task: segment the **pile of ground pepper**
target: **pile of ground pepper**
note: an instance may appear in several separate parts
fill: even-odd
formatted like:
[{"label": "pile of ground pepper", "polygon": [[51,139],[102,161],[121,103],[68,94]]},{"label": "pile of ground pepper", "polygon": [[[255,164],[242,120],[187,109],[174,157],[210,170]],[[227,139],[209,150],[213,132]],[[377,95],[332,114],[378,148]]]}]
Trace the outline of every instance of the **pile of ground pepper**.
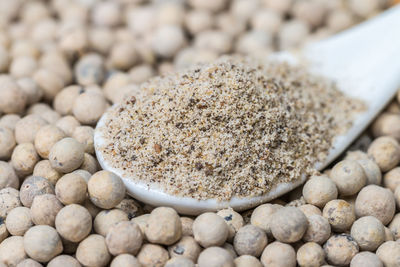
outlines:
[{"label": "pile of ground pepper", "polygon": [[154,79],[142,85],[142,90],[149,92],[147,97],[137,99],[133,96],[113,108],[109,113],[104,125],[100,130],[107,142],[100,148],[106,160],[115,168],[123,170],[126,177],[151,184],[157,184],[170,194],[201,199],[216,198],[220,200],[228,200],[234,196],[243,197],[256,196],[266,193],[278,183],[295,181],[303,175],[313,174],[315,162],[324,160],[335,136],[351,125],[352,114],[361,106],[360,102],[348,98],[336,89],[333,82],[310,74],[304,68],[290,66],[284,63],[273,63],[260,65],[249,59],[226,57],[215,62]]}]

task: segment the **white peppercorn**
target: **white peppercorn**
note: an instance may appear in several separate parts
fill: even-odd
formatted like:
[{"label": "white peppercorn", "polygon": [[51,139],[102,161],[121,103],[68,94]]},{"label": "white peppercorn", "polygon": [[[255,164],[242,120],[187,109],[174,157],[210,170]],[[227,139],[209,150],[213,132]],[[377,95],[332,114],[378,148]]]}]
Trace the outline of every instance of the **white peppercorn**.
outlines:
[{"label": "white peppercorn", "polygon": [[382,180],[382,174],[378,165],[373,160],[369,159],[362,159],[357,161],[363,169],[367,179],[367,185],[369,184],[373,184],[380,185]]},{"label": "white peppercorn", "polygon": [[85,86],[95,84],[101,84],[103,80],[105,75],[105,71],[103,62],[103,58],[99,55],[94,53],[90,53],[81,57],[75,65],[74,69],[74,73],[77,81],[79,85]]},{"label": "white peppercorn", "polygon": [[174,209],[166,207],[158,207],[151,212],[146,224],[145,232],[146,238],[152,243],[167,245],[171,245],[180,239],[182,234],[182,226],[179,215],[177,213]]},{"label": "white peppercorn", "polygon": [[378,138],[373,141],[368,149],[368,154],[373,158],[380,168],[382,172],[386,172],[397,166],[400,161],[400,146],[398,142],[394,138],[387,136],[383,136]]},{"label": "white peppercorn", "polygon": [[360,164],[355,161],[347,160],[343,160],[336,164],[332,169],[330,176],[332,180],[336,185],[338,189],[339,194],[342,196],[348,196],[353,195],[357,193],[366,185],[367,179],[363,169]]},{"label": "white peppercorn", "polygon": [[256,257],[248,255],[242,255],[242,256],[235,258],[234,261],[235,267],[262,267],[262,265],[261,263]]},{"label": "white peppercorn", "polygon": [[10,65],[9,72],[13,77],[18,78],[27,77],[32,75],[36,69],[37,67],[37,63],[35,59],[33,57],[29,56],[20,56],[13,58]]},{"label": "white peppercorn", "polygon": [[398,255],[400,255],[400,243],[398,242],[392,241],[388,241],[384,243],[377,249],[376,254],[383,263],[384,266],[394,266],[398,265]]},{"label": "white peppercorn", "polygon": [[84,159],[80,167],[81,171],[82,170],[88,171],[91,175],[92,174],[96,173],[99,169],[99,164],[96,158],[90,154],[86,153],[84,153]]},{"label": "white peppercorn", "polygon": [[188,217],[181,217],[182,231],[182,236],[193,236],[193,230],[192,228],[194,220]]},{"label": "white peppercorn", "polygon": [[29,208],[23,207],[16,207],[10,211],[5,221],[6,226],[8,231],[11,235],[18,236],[23,236],[25,233],[33,224],[31,217]]},{"label": "white peppercorn", "polygon": [[11,187],[17,189],[19,188],[19,179],[15,172],[13,168],[8,162],[0,161],[0,189],[6,188],[7,187]]},{"label": "white peppercorn", "polygon": [[84,178],[80,175],[76,173],[70,173],[66,174],[59,179],[55,187],[55,192],[57,197],[64,205],[75,204],[80,204],[84,202],[86,198],[87,192],[87,184]]},{"label": "white peppercorn", "polygon": [[134,66],[137,62],[139,58],[138,55],[137,49],[130,42],[126,41],[122,41],[113,45],[110,52],[108,64],[110,68],[115,68],[121,70],[126,70]]},{"label": "white peppercorn", "polygon": [[76,99],[79,95],[80,94],[84,92],[84,90],[81,86],[77,85],[72,85],[67,87],[66,87],[59,92],[55,97],[53,102],[53,106],[56,111],[62,115],[67,115],[72,114],[72,108],[74,103]]},{"label": "white peppercorn", "polygon": [[167,250],[162,247],[158,245],[152,244],[144,244],[141,248],[137,256],[137,258],[141,265],[146,266],[163,267],[167,261],[168,261],[169,257]]},{"label": "white peppercorn", "polygon": [[339,199],[335,200],[332,200],[326,204],[323,210],[323,215],[329,222],[331,226],[333,231],[339,232],[348,231],[356,218],[354,209],[347,201]]},{"label": "white peppercorn", "polygon": [[32,78],[28,77],[19,78],[16,82],[20,89],[26,94],[27,98],[27,104],[30,105],[37,103],[42,98],[43,94],[43,92],[41,88],[39,88],[35,81]]},{"label": "white peppercorn", "polygon": [[299,20],[290,20],[290,21],[283,24],[278,34],[279,40],[279,45],[280,49],[287,49],[292,48],[295,46],[299,46],[301,42],[305,39],[305,37],[309,34],[310,30],[309,26],[304,22]]},{"label": "white peppercorn", "polygon": [[332,180],[325,176],[312,176],[305,184],[303,188],[303,195],[307,203],[312,204],[318,207],[323,208],[327,202],[337,198],[338,192],[337,188],[335,184]]},{"label": "white peppercorn", "polygon": [[121,221],[111,226],[107,234],[105,241],[109,251],[113,255],[118,255],[122,254],[127,253],[135,255],[137,254],[142,244],[143,239],[143,235],[138,225],[131,221]]},{"label": "white peppercorn", "polygon": [[73,138],[85,146],[85,152],[88,153],[93,154],[94,152],[94,140],[93,138],[94,134],[94,130],[92,127],[88,126],[80,126],[76,127],[72,135]]},{"label": "white peppercorn", "polygon": [[145,214],[141,215],[130,220],[136,223],[138,225],[144,235],[146,227],[148,219],[149,219],[150,214]]},{"label": "white peppercorn", "polygon": [[24,111],[27,101],[27,97],[26,95],[13,80],[12,78],[6,75],[0,75],[0,112],[8,114],[11,113],[21,113]]},{"label": "white peppercorn", "polygon": [[331,228],[329,223],[327,219],[326,218],[319,215],[312,215],[307,218],[308,220],[308,227],[303,237],[303,240],[307,242],[314,242],[320,244],[320,245],[324,243],[330,236],[331,232]]},{"label": "white peppercorn", "polygon": [[52,167],[56,170],[63,173],[67,173],[77,169],[82,164],[84,157],[84,149],[83,145],[79,143],[79,142],[72,138],[67,137],[67,138],[62,139],[52,146],[51,151],[50,149],[49,159]]},{"label": "white peppercorn", "polygon": [[[229,230],[228,226],[225,222],[225,220],[216,214],[211,212],[207,212],[198,216],[195,220],[193,224],[193,232],[195,240],[203,247],[205,248],[213,246],[219,246],[223,244],[226,240],[228,236]],[[212,228],[208,227],[213,224]]]},{"label": "white peppercorn", "polygon": [[20,262],[15,266],[17,267],[42,267],[43,265],[36,261],[29,258],[27,259],[26,259]]},{"label": "white peppercorn", "polygon": [[46,194],[54,194],[54,188],[52,184],[50,184],[48,180],[42,177],[38,176],[31,176],[25,180],[21,186],[20,191],[20,197],[22,204],[26,207],[31,207],[34,198],[39,195]]},{"label": "white peppercorn", "polygon": [[351,228],[351,235],[359,245],[360,249],[370,251],[375,251],[385,240],[385,232],[383,224],[379,220],[372,216],[366,216],[360,218],[354,222]]},{"label": "white peppercorn", "polygon": [[200,253],[197,264],[198,263],[199,267],[218,267],[222,266],[227,267],[234,267],[234,261],[232,255],[226,250],[220,247],[208,247]]},{"label": "white peppercorn", "polygon": [[37,152],[42,158],[47,159],[49,155],[50,151],[54,144],[55,144],[62,139],[66,137],[65,133],[60,129],[57,127],[53,125],[46,125],[42,127],[41,127],[37,133],[34,140],[34,144]]},{"label": "white peppercorn", "polygon": [[68,136],[72,136],[74,131],[76,127],[80,126],[80,124],[78,120],[73,116],[67,115],[58,120],[55,124],[57,127],[64,131],[67,135]]},{"label": "white peppercorn", "polygon": [[104,237],[96,234],[90,235],[82,241],[80,243],[77,249],[76,254],[77,259],[82,265],[87,266],[106,266],[111,258],[106,245]]},{"label": "white peppercorn", "polygon": [[60,75],[52,70],[53,68],[52,69],[46,68],[41,68],[34,73],[32,77],[39,87],[42,89],[43,93],[44,99],[48,101],[52,101],[57,94],[57,93],[61,91],[64,86],[64,81]]},{"label": "white peppercorn", "polygon": [[22,205],[20,199],[19,195],[19,191],[13,188],[9,187],[5,188],[0,190],[0,218],[6,218],[6,217],[11,210]]},{"label": "white peppercorn", "polygon": [[11,156],[14,148],[15,148],[16,144],[16,142],[13,131],[11,129],[1,126],[0,127],[0,160],[6,160],[10,159]]},{"label": "white peppercorn", "polygon": [[386,226],[392,219],[395,213],[395,199],[393,193],[388,189],[375,185],[368,185],[361,190],[357,197],[355,204],[355,212],[358,217],[366,216],[370,215],[375,217],[381,221]]},{"label": "white peppercorn", "polygon": [[301,246],[297,251],[297,256],[296,256],[299,266],[304,267],[302,266],[313,267],[318,267],[322,265],[324,263],[325,253],[321,246],[318,244],[314,242],[308,242]]},{"label": "white peppercorn", "polygon": [[157,29],[153,35],[153,40],[152,38],[151,44],[152,48],[156,54],[162,57],[166,58],[170,58],[174,56],[177,52],[179,50],[185,45],[186,40],[182,28],[176,25],[162,25]]},{"label": "white peppercorn", "polygon": [[22,143],[18,145],[17,145],[14,150],[11,157],[11,163],[13,167],[18,175],[25,176],[31,174],[32,174],[35,164],[39,161],[39,157],[33,144],[31,143]]},{"label": "white peppercorn", "polygon": [[47,225],[38,225],[30,228],[25,234],[23,240],[24,248],[28,256],[37,261],[42,262],[47,262],[62,252],[63,248],[62,242],[60,237],[55,229]]},{"label": "white peppercorn", "polygon": [[19,115],[15,114],[5,114],[7,115],[3,115],[0,119],[0,126],[8,128],[13,131],[15,130],[15,127],[17,123],[21,118]]},{"label": "white peppercorn", "polygon": [[324,249],[328,263],[335,265],[348,265],[351,261],[354,256],[359,252],[359,248],[357,244],[351,236],[346,234],[341,234],[339,235],[334,235],[330,237],[324,245]]},{"label": "white peppercorn", "polygon": [[24,246],[24,241],[23,243],[24,238],[20,236],[12,236],[7,238],[0,243],[0,262],[6,264],[6,266],[15,266],[20,262],[27,258],[26,251],[25,253]]},{"label": "white peppercorn", "polygon": [[281,208],[282,208],[282,206],[277,204],[272,204],[266,203],[268,204],[263,204],[259,206],[255,209],[251,215],[251,224],[256,226],[262,229],[266,232],[269,237],[272,237],[271,228],[272,216],[275,212]]},{"label": "white peppercorn", "polygon": [[58,213],[63,207],[62,203],[58,200],[56,196],[52,194],[41,194],[43,195],[38,195],[34,197],[30,210],[32,221],[37,225],[48,225],[54,227],[55,225],[55,218]]},{"label": "white peppercorn", "polygon": [[189,259],[193,261],[193,262],[197,262],[198,257],[202,249],[201,249],[200,245],[196,242],[194,238],[190,236],[183,236],[178,242],[168,247],[169,254],[171,258],[178,257],[184,257]]},{"label": "white peppercorn", "polygon": [[395,241],[396,240],[400,239],[400,213],[397,213],[394,217],[392,221],[390,223],[388,227],[392,234],[392,239],[393,237]]},{"label": "white peppercorn", "polygon": [[275,212],[272,216],[271,231],[273,236],[279,241],[287,243],[293,243],[299,241],[302,237],[306,231],[308,226],[308,222],[306,217],[298,208],[292,207],[283,207]]},{"label": "white peppercorn", "polygon": [[376,254],[368,251],[364,251],[359,253],[354,256],[350,263],[350,267],[383,267],[383,264],[379,258]]},{"label": "white peppercorn", "polygon": [[226,240],[231,241],[232,241],[237,231],[244,225],[244,221],[242,216],[238,213],[233,210],[234,209],[228,208],[230,209],[224,209],[217,212],[217,215],[221,216],[224,219],[228,226],[229,230],[228,239]]},{"label": "white peppercorn", "polygon": [[117,209],[113,209],[111,210],[104,210],[98,213],[94,220],[93,225],[94,231],[99,234],[105,237],[107,234],[111,226],[118,222],[124,221],[128,221],[129,220],[127,214],[121,210]]},{"label": "white peppercorn", "polygon": [[55,185],[61,176],[61,174],[53,168],[52,168],[51,164],[49,160],[41,160],[43,161],[39,161],[35,166],[33,172],[33,176],[40,176],[47,179],[54,187]]},{"label": "white peppercorn", "polygon": [[240,228],[236,234],[234,238],[234,242],[233,242],[235,250],[239,255],[251,255],[257,257],[259,257],[266,246],[268,241],[266,234],[263,230],[253,225],[249,224]]},{"label": "white peppercorn", "polygon": [[57,267],[61,266],[76,267],[81,267],[81,265],[74,257],[67,255],[59,255],[51,260],[47,265],[47,267]]},{"label": "white peppercorn", "polygon": [[85,238],[90,232],[92,228],[92,218],[90,214],[87,209],[82,206],[75,204],[71,204],[62,208],[58,213],[55,220],[55,226],[59,234],[65,239],[72,242],[79,242]]},{"label": "white peppercorn", "polygon": [[397,167],[392,169],[384,175],[383,180],[383,186],[387,188],[390,189],[393,193],[400,184],[400,167]]},{"label": "white peppercorn", "polygon": [[128,254],[120,254],[113,259],[110,265],[110,267],[140,267],[142,266],[137,259],[137,258],[132,255]]},{"label": "white peppercorn", "polygon": [[284,267],[296,267],[296,253],[293,247],[287,244],[276,241],[266,246],[261,256],[261,262],[263,266]]},{"label": "white peppercorn", "polygon": [[299,209],[303,212],[306,217],[309,217],[313,215],[321,215],[322,217],[322,211],[317,207],[313,205],[309,204],[305,204],[298,207],[298,209]]},{"label": "white peppercorn", "polygon": [[192,260],[191,260],[187,258],[181,257],[177,257],[179,258],[173,258],[167,261],[165,265],[165,267],[195,267],[195,265]]}]

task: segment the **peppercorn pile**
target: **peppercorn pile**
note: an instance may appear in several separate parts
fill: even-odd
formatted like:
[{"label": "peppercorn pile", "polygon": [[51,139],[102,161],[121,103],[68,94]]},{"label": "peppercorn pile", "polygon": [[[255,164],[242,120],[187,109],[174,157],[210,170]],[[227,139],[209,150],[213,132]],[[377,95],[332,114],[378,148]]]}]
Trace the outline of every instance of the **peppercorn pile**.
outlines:
[{"label": "peppercorn pile", "polygon": [[204,213],[196,217],[186,217],[167,207],[150,207],[127,196],[122,181],[118,176],[100,169],[94,153],[93,134],[95,124],[110,105],[121,101],[125,96],[146,97],[147,92],[138,85],[156,75],[163,74],[198,63],[213,61],[223,54],[237,53],[262,59],[272,51],[296,48],[310,41],[328,36],[373,16],[389,6],[389,0],[176,0],[172,1],[118,0],[97,1],[93,0],[0,0],[0,266],[125,266],[189,266],[209,267],[282,266],[399,266],[400,242],[400,96],[389,105],[368,130],[331,169],[310,178],[305,185],[278,199],[241,214],[229,209]]}]

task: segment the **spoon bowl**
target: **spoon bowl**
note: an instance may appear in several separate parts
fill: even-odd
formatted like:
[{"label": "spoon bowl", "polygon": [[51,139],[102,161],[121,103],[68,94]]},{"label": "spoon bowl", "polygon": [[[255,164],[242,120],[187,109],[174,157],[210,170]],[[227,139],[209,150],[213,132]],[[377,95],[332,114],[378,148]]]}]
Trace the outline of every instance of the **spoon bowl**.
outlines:
[{"label": "spoon bowl", "polygon": [[[322,170],[343,152],[351,143],[368,125],[393,97],[400,86],[400,6],[397,6],[368,21],[328,39],[309,45],[295,54],[287,52],[273,54],[272,59],[288,61],[292,64],[303,64],[312,72],[335,81],[339,90],[349,96],[363,100],[367,107],[365,111],[358,114],[355,118],[352,126],[345,134],[336,137],[326,160],[315,165],[317,170]],[[128,194],[141,201],[154,206],[169,206],[174,208],[182,214],[196,215],[206,211],[213,211],[229,207],[238,211],[245,210],[274,199],[292,190],[305,182],[307,177],[303,175],[299,180],[290,183],[284,182],[278,184],[265,194],[261,196],[244,198],[234,197],[227,201],[219,201],[215,199],[199,200],[193,198],[176,196],[165,193],[157,184],[148,184],[125,176],[122,170],[113,167],[105,159],[100,148],[106,142],[100,130],[104,125],[110,112],[106,112],[98,122],[94,137],[96,154],[101,167],[120,176],[124,181]]]}]

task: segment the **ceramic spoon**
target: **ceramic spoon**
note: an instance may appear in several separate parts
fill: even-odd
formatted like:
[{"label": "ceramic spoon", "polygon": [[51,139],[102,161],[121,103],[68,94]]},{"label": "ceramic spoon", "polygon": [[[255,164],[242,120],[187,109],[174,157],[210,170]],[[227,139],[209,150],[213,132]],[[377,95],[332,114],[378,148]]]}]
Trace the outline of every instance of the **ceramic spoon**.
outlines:
[{"label": "ceramic spoon", "polygon": [[[336,137],[333,145],[325,162],[318,162],[315,167],[320,171],[345,150],[348,145],[360,134],[392,98],[400,87],[400,5],[390,9],[378,16],[359,25],[325,40],[314,43],[306,47],[298,53],[294,54],[283,52],[273,55],[280,60],[288,60],[293,63],[305,60],[310,70],[337,82],[338,88],[347,95],[363,100],[367,104],[367,109],[356,117],[351,128],[344,135]],[[148,184],[124,177],[122,170],[114,168],[105,160],[99,147],[103,144],[104,140],[99,128],[103,127],[108,115],[107,111],[98,123],[94,138],[97,157],[102,168],[113,172],[123,178],[128,193],[138,200],[156,206],[172,206],[179,212],[185,214],[198,214],[205,211],[210,211],[230,207],[236,210],[244,210],[278,197],[294,189],[305,181],[305,176],[295,182],[278,184],[266,194],[258,197],[244,198],[233,197],[230,201],[220,202],[215,199],[199,200],[187,197],[179,197],[167,194],[155,184]]]}]

